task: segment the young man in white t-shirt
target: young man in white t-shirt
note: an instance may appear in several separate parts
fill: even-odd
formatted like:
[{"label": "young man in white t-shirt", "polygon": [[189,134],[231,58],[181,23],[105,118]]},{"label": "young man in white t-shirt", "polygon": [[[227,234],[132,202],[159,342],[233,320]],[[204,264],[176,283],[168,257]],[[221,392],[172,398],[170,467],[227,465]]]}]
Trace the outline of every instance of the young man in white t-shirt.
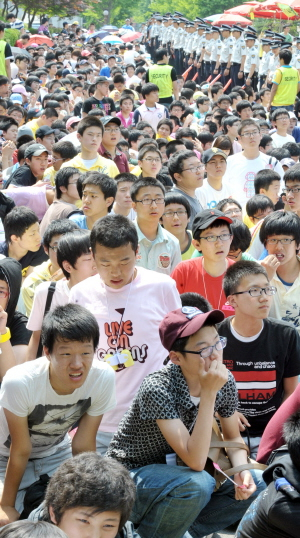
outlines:
[{"label": "young man in white t-shirt", "polygon": [[290,121],[289,112],[284,108],[278,108],[272,113],[271,118],[272,122],[274,122],[277,131],[270,136],[273,140],[273,148],[278,148],[282,147],[285,143],[290,142],[296,142],[292,135],[288,134],[288,130],[290,126]]},{"label": "young man in white t-shirt", "polygon": [[174,282],[169,276],[135,266],[138,253],[138,237],[136,227],[128,218],[121,215],[107,215],[95,223],[91,233],[91,246],[97,269],[99,274],[80,283],[71,290],[69,302],[83,304],[97,319],[100,329],[100,341],[97,350],[97,358],[112,365],[116,373],[117,406],[113,413],[107,413],[97,436],[97,451],[104,454],[113,435],[121,419],[130,406],[135,395],[145,377],[149,374],[161,368],[168,352],[161,345],[158,332],[159,323],[168,312],[182,305]]},{"label": "young man in white t-shirt", "polygon": [[[60,239],[56,248],[57,256],[57,262],[62,271],[65,278],[56,282],[55,288],[49,310],[51,310],[58,306],[67,304],[69,300],[70,289],[76,284],[86,278],[96,274],[96,269],[90,248],[90,243],[89,232],[84,230],[76,230],[76,231],[66,234]],[[35,290],[33,303],[27,326],[29,330],[33,331],[31,337],[28,347],[27,360],[34,360],[37,356],[38,349],[41,335],[41,330],[51,281],[40,283]]]},{"label": "young man in white t-shirt", "polygon": [[241,122],[238,132],[238,140],[242,146],[243,151],[228,157],[227,162],[227,169],[224,178],[224,182],[229,182],[232,196],[243,206],[255,194],[254,181],[257,172],[263,169],[272,169],[279,173],[282,180],[284,172],[280,163],[273,157],[271,157],[259,151],[259,145],[261,137],[259,125],[252,118]]},{"label": "young man in white t-shirt", "polygon": [[[94,316],[80,305],[67,305],[58,307],[45,318],[42,338],[45,356],[33,361],[16,366],[9,370],[3,380],[0,397],[0,486],[1,492],[0,527],[19,519],[26,490],[44,474],[51,476],[62,462],[81,452],[96,451],[96,433],[104,413],[111,410],[115,405],[114,373],[109,366],[92,359],[99,340],[99,328]],[[71,443],[68,433],[79,420],[79,425]]]},{"label": "young man in white t-shirt", "polygon": [[213,209],[222,200],[231,196],[231,192],[230,185],[223,182],[223,177],[226,171],[226,167],[227,155],[219,148],[212,147],[212,148],[205,151],[202,156],[202,162],[205,166],[207,177],[203,181],[203,185],[196,189],[195,193],[203,209]]}]

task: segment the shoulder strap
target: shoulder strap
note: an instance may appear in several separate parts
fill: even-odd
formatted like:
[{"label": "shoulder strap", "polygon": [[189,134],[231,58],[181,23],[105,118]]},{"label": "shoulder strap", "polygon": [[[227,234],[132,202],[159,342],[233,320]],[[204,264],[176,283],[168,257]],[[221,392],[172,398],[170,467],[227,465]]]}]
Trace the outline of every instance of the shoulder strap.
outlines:
[{"label": "shoulder strap", "polygon": [[[45,317],[45,316],[49,311],[52,303],[53,297],[56,287],[56,281],[52,281],[49,286],[46,301],[43,318]],[[42,344],[40,339],[36,357],[38,358],[42,356],[43,349]]]}]

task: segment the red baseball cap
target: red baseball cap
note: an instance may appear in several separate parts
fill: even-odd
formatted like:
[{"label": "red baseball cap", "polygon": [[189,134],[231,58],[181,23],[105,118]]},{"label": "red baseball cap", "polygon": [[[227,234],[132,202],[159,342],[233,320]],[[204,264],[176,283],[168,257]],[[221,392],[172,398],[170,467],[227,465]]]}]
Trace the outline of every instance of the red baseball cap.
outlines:
[{"label": "red baseball cap", "polygon": [[163,345],[170,352],[175,341],[179,338],[193,335],[196,332],[202,327],[208,318],[213,324],[221,322],[225,317],[222,311],[218,310],[214,310],[204,313],[196,307],[183,306],[182,308],[169,312],[160,323],[159,330],[160,338]]}]

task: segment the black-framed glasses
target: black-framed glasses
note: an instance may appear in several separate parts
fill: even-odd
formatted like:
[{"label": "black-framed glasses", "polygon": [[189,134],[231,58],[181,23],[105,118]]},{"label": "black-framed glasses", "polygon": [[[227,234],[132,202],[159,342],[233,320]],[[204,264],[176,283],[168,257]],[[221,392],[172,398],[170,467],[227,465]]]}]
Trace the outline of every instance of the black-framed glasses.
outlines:
[{"label": "black-framed glasses", "polygon": [[259,133],[260,135],[260,131],[256,130],[255,131],[249,132],[244,133],[240,135],[241,137],[248,138],[254,137],[258,135]]},{"label": "black-framed glasses", "polygon": [[50,246],[48,247],[56,253],[58,249],[58,246],[57,245],[55,246],[48,245]]},{"label": "black-framed glasses", "polygon": [[231,295],[246,294],[246,293],[250,294],[251,297],[257,297],[261,296],[263,292],[267,295],[269,296],[273,296],[277,292],[277,288],[274,286],[268,286],[270,287],[259,288],[261,287],[251,288],[250,290],[239,292],[232,293]]},{"label": "black-framed glasses", "polygon": [[184,352],[199,355],[204,359],[209,357],[212,353],[215,348],[218,351],[220,351],[226,347],[227,343],[227,338],[225,337],[221,337],[215,345],[204,348],[202,350],[198,351],[192,351],[185,349],[183,350]]},{"label": "black-framed glasses", "polygon": [[202,236],[200,236],[200,239],[204,239],[208,241],[209,242],[215,242],[219,239],[223,242],[229,240],[232,236],[232,234],[228,234],[230,233],[226,234],[216,235],[211,235],[206,237]]},{"label": "black-framed glasses", "polygon": [[300,191],[300,187],[286,188],[288,187],[286,187],[283,192],[284,195],[285,193],[285,195],[290,193],[294,194],[298,194]]},{"label": "black-framed glasses", "polygon": [[227,210],[229,211],[224,212],[224,216],[225,215],[229,217],[232,217],[234,215],[238,215],[242,213],[242,210],[237,208],[238,209]]},{"label": "black-framed glasses", "polygon": [[164,197],[159,197],[154,199],[146,198],[142,200],[136,200],[136,202],[141,203],[144,205],[151,205],[154,201],[157,205],[161,204],[164,204],[165,202],[165,201]]},{"label": "black-framed glasses", "polygon": [[185,210],[180,210],[176,211],[169,211],[164,213],[163,216],[167,218],[173,218],[176,214],[179,217],[181,217],[187,214],[187,211]]},{"label": "black-framed glasses", "polygon": [[276,245],[279,243],[281,243],[283,245],[290,245],[296,239],[286,238],[279,239],[273,238],[269,238],[271,239],[267,239],[267,244],[272,245]]},{"label": "black-framed glasses", "polygon": [[200,170],[204,169],[204,165],[203,164],[199,164],[201,165],[191,167],[186,169],[182,169],[181,173],[182,172],[185,171],[190,171],[194,173],[195,173],[199,170]]}]

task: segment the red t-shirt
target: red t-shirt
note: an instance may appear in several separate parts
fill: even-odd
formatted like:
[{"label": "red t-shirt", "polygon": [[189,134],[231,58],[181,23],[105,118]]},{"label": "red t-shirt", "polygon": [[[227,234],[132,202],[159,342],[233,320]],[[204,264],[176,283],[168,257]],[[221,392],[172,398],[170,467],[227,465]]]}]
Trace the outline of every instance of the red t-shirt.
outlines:
[{"label": "red t-shirt", "polygon": [[[177,288],[180,294],[187,292],[195,292],[201,295],[208,300],[214,309],[221,309],[226,317],[234,315],[234,310],[232,307],[226,306],[226,298],[222,286],[224,274],[218,277],[214,277],[208,274],[203,267],[203,257],[196,258],[180,262],[174,270],[171,276],[176,282]],[[231,266],[235,262],[227,258],[227,267]]]}]

